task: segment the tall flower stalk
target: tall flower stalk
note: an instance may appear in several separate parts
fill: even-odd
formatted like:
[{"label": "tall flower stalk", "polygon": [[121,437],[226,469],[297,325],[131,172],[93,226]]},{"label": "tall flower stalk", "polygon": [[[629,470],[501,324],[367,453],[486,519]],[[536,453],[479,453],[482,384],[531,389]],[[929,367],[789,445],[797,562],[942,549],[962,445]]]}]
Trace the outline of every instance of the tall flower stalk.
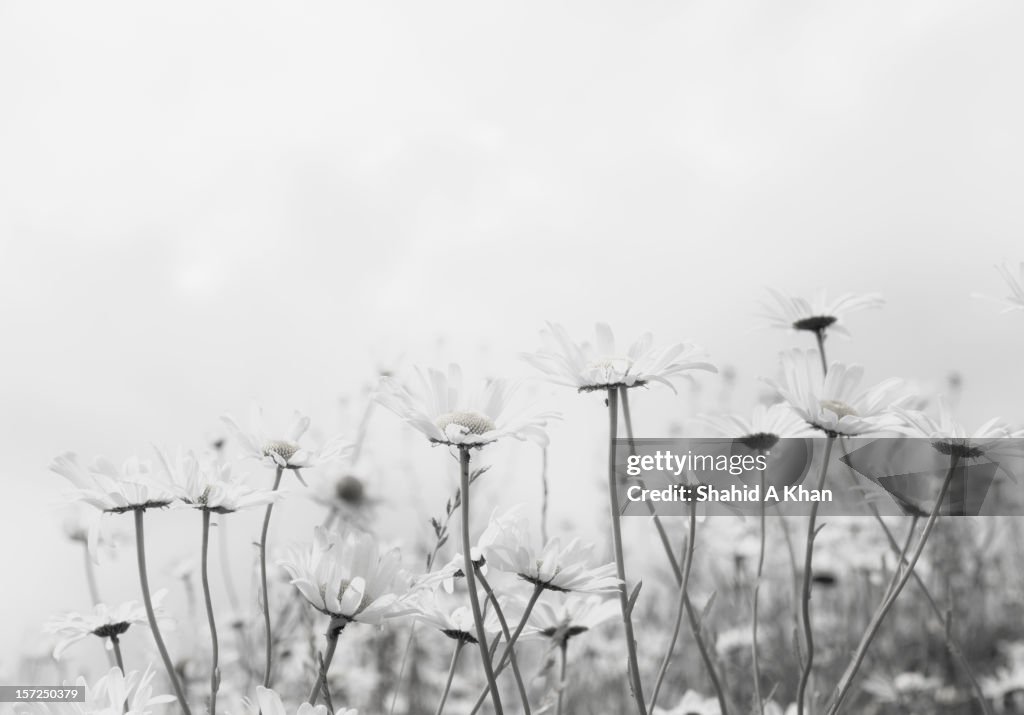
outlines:
[{"label": "tall flower stalk", "polygon": [[203,509],[202,516],[201,576],[211,642],[210,704],[209,709],[210,715],[216,715],[216,700],[220,682],[219,659],[219,647],[217,631],[210,589],[208,568],[209,535],[211,514],[209,510]]},{"label": "tall flower stalk", "polygon": [[[270,687],[272,671],[273,647],[272,628],[269,601],[266,552],[269,529],[274,503],[266,505],[258,549],[260,569],[261,606],[264,624],[265,650],[263,685],[264,689]],[[275,470],[275,475],[271,491],[276,492],[282,480],[283,468],[279,466]]]}]

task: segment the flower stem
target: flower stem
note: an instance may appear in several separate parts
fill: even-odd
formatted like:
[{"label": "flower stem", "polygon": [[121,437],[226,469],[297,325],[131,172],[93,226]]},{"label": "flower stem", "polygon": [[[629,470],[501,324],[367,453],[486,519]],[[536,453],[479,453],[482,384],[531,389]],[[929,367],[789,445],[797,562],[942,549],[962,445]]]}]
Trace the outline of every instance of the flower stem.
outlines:
[{"label": "flower stem", "polygon": [[208,509],[202,509],[202,543],[201,566],[201,577],[209,627],[212,646],[210,681],[211,690],[209,711],[210,715],[215,715],[217,693],[219,688],[220,676],[218,664],[219,660],[219,648],[217,632],[208,576],[208,554],[211,513]]},{"label": "flower stem", "polygon": [[178,677],[161,635],[155,614],[150,593],[146,563],[145,550],[144,523],[144,508],[135,508],[134,513],[134,519],[136,535],[137,557],[140,582],[146,613],[153,636],[168,676],[180,705],[186,715],[191,715],[191,711]]},{"label": "flower stem", "polygon": [[[259,548],[261,588],[265,633],[265,669],[263,681],[263,687],[270,688],[273,644],[272,640],[270,611],[268,599],[266,549],[269,526],[274,505],[273,501],[267,505],[263,522]],[[279,466],[276,470],[272,491],[276,491],[279,487],[282,478],[283,468]]]},{"label": "flower stem", "polygon": [[825,338],[825,329],[819,329],[815,331],[815,334],[818,351],[822,366],[823,374],[827,375],[828,369],[824,344]]},{"label": "flower stem", "polygon": [[109,636],[112,647],[114,658],[117,666],[121,671],[124,676],[125,672],[122,655],[120,647],[119,637],[116,635]]},{"label": "flower stem", "polygon": [[[504,636],[509,643],[514,643],[515,640],[511,633],[503,611],[492,588],[483,574],[478,571],[476,575],[494,609]],[[511,650],[510,661],[523,707],[524,715],[530,715],[531,711],[527,692],[519,669],[515,651]]]},{"label": "flower stem", "polygon": [[548,449],[546,445],[541,447],[542,453],[541,472],[542,494],[541,517],[541,534],[542,542],[546,544],[548,541],[548,532],[547,528],[548,514],[549,491],[548,476]]},{"label": "flower stem", "polygon": [[754,692],[757,704],[757,712],[764,715],[764,707],[760,684],[760,669],[758,639],[759,594],[765,557],[766,537],[766,517],[765,482],[765,470],[761,468],[759,482],[760,512],[760,530],[759,553],[756,572],[756,578],[753,590],[752,601],[752,658],[754,682]]},{"label": "flower stem", "polygon": [[[798,715],[804,715],[805,695],[813,665],[814,650],[812,625],[810,619],[810,607],[812,576],[813,547],[816,534],[816,521],[819,503],[815,500],[811,507],[807,532],[801,594],[801,610],[805,647],[804,661],[797,691],[796,702]],[[830,433],[827,437],[817,488],[819,491],[823,488],[827,473],[833,444],[836,436]]]},{"label": "flower stem", "polygon": [[562,715],[563,701],[564,691],[567,685],[566,679],[567,661],[567,655],[568,637],[564,637],[560,644],[560,671],[556,715]]},{"label": "flower stem", "polygon": [[470,456],[468,447],[460,447],[461,528],[464,562],[463,569],[466,580],[482,664],[489,688],[496,715],[503,715],[503,710],[488,649],[481,610],[476,585],[475,570],[471,554],[470,525],[470,495],[469,468]]},{"label": "flower stem", "polygon": [[84,560],[85,570],[88,588],[91,600],[93,605],[98,605],[101,601],[97,585],[93,563],[87,542],[83,542]]},{"label": "flower stem", "polygon": [[868,649],[886,616],[895,603],[900,593],[913,574],[914,569],[937,520],[938,515],[957,467],[959,460],[954,454],[950,460],[950,465],[933,508],[909,560],[904,568],[902,556],[897,567],[904,569],[900,578],[894,584],[876,610],[849,664],[836,687],[832,705],[827,711],[829,715],[835,715],[839,710],[866,655]]},{"label": "flower stem", "polygon": [[620,580],[618,591],[621,611],[625,632],[629,675],[632,693],[639,715],[647,715],[639,671],[635,640],[630,611],[629,596],[627,590],[616,479],[615,442],[617,435],[618,407],[618,390],[610,387],[607,392],[607,400],[609,412],[609,445],[608,468],[608,486],[613,546],[617,575]]},{"label": "flower stem", "polygon": [[435,715],[441,715],[445,706],[453,680],[459,656],[464,644],[463,640],[457,640],[451,661],[443,693],[435,713]]},{"label": "flower stem", "polygon": [[323,658],[322,666],[308,698],[309,705],[315,705],[317,699],[321,691],[325,686],[328,670],[333,659],[340,633],[344,628],[348,621],[343,618],[332,617],[325,633],[327,645]]}]

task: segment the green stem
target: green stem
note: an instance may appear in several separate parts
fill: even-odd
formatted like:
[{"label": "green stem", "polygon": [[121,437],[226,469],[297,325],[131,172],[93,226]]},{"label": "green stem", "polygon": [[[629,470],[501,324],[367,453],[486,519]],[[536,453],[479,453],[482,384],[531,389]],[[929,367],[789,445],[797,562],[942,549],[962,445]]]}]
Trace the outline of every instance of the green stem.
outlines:
[{"label": "green stem", "polygon": [[[265,668],[263,682],[263,687],[270,688],[273,644],[272,639],[270,610],[268,598],[266,548],[270,521],[274,505],[272,501],[267,505],[263,522],[259,547],[261,590],[262,595],[265,637]],[[272,491],[276,491],[279,487],[282,478],[283,468],[279,466],[276,470]]]},{"label": "green stem", "polygon": [[144,521],[144,508],[135,508],[134,517],[136,536],[137,558],[141,589],[146,612],[152,634],[166,671],[180,705],[186,715],[191,715],[191,711],[175,669],[160,632],[152,603],[147,572],[145,552]]},{"label": "green stem", "polygon": [[207,509],[202,509],[202,543],[201,566],[201,577],[209,627],[212,646],[210,680],[211,689],[209,715],[216,715],[216,702],[220,679],[219,666],[219,645],[209,581],[208,568],[208,558],[211,512]]},{"label": "green stem", "polygon": [[504,715],[490,658],[476,584],[475,572],[471,552],[472,544],[470,538],[470,495],[469,468],[470,456],[468,447],[460,447],[461,528],[464,563],[463,569],[467,584],[481,659],[496,715]]},{"label": "green stem", "polygon": [[453,680],[459,656],[464,644],[463,640],[457,640],[451,661],[443,693],[435,713],[435,715],[441,715],[445,706]]}]

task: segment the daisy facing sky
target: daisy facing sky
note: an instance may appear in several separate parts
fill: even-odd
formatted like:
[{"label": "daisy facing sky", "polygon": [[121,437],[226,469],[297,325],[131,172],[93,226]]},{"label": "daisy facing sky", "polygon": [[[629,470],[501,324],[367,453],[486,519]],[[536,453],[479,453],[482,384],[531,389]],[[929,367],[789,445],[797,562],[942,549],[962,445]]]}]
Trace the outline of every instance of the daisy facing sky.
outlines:
[{"label": "daisy facing sky", "polygon": [[267,427],[261,407],[254,404],[250,408],[249,429],[243,429],[235,419],[229,415],[222,416],[221,420],[231,431],[242,451],[242,456],[256,459],[268,467],[294,470],[312,467],[343,457],[349,448],[340,437],[335,437],[319,447],[304,445],[304,437],[310,427],[310,419],[297,411],[293,413],[286,429],[276,430]]}]

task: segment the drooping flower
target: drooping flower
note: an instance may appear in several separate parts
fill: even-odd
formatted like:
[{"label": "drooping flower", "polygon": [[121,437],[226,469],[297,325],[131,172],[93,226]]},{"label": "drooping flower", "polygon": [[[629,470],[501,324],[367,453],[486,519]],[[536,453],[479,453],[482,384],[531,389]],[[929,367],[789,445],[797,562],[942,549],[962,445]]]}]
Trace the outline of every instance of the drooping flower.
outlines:
[{"label": "drooping flower", "polygon": [[488,565],[500,571],[516,574],[522,579],[546,590],[597,593],[617,590],[622,582],[617,578],[615,563],[610,563],[595,567],[589,566],[595,546],[576,538],[564,546],[558,537],[551,539],[539,551],[531,546],[526,520],[513,511],[513,516],[503,515],[493,518],[479,541],[481,551]]},{"label": "drooping flower", "polygon": [[[279,694],[273,690],[257,685],[257,698],[259,709],[264,715],[288,715]],[[328,708],[324,705],[311,705],[307,702],[302,702],[297,709],[294,715],[330,715]],[[358,715],[358,710],[347,708],[338,708],[333,715]]]},{"label": "drooping flower", "polygon": [[179,449],[172,460],[163,451],[157,450],[161,462],[177,495],[183,503],[194,508],[222,514],[270,504],[282,496],[282,492],[253,487],[247,484],[240,475],[232,475],[232,466],[212,458],[201,460],[192,452]]},{"label": "drooping flower", "polygon": [[87,468],[80,466],[76,454],[69,452],[56,457],[50,466],[50,470],[67,478],[75,486],[68,495],[72,499],[90,504],[104,512],[119,513],[141,509],[166,507],[174,501],[175,495],[170,485],[156,474],[151,463],[134,457],[127,459],[120,470],[106,458],[99,457]]},{"label": "drooping flower", "polygon": [[549,323],[541,333],[545,346],[535,353],[522,355],[523,359],[540,371],[552,382],[574,388],[581,392],[645,386],[652,382],[663,383],[675,392],[672,381],[694,370],[717,372],[717,368],[706,359],[702,351],[695,345],[684,342],[661,349],[652,349],[653,335],[646,332],[623,353],[617,348],[612,329],[605,323],[596,323],[596,341],[579,343],[573,341],[564,326]]},{"label": "drooping flower", "polygon": [[310,425],[310,419],[297,411],[293,413],[287,429],[278,431],[267,428],[260,406],[253,404],[250,411],[249,430],[243,429],[233,417],[226,415],[220,418],[229,427],[241,448],[244,457],[257,459],[267,467],[293,470],[314,467],[343,457],[349,448],[339,435],[319,447],[303,446],[303,438]]},{"label": "drooping flower", "polygon": [[826,291],[822,291],[812,300],[791,296],[775,290],[768,289],[774,301],[763,305],[766,312],[761,316],[768,320],[770,326],[789,330],[804,331],[823,334],[827,332],[848,336],[849,333],[840,321],[849,313],[861,310],[881,307],[885,302],[879,294],[858,295],[850,293],[844,294],[829,302]]},{"label": "drooping flower", "polygon": [[1003,313],[1018,310],[1024,310],[1024,262],[1020,262],[1015,276],[1009,264],[996,265],[996,269],[1010,289],[1010,295],[1004,298],[995,298],[985,295],[975,294],[976,297],[992,300],[1004,305]]},{"label": "drooping flower", "polygon": [[732,414],[728,415],[705,416],[700,420],[722,436],[737,439],[750,449],[769,451],[780,439],[805,437],[813,432],[806,422],[787,403],[777,403],[767,407],[763,405],[756,405],[750,417]]},{"label": "drooping flower", "polygon": [[595,595],[584,598],[573,594],[558,594],[554,601],[539,601],[530,614],[524,635],[535,634],[551,639],[556,645],[562,645],[572,638],[596,627],[607,620],[619,615],[620,607],[614,600]]},{"label": "drooping flower", "polygon": [[402,571],[400,553],[396,547],[380,556],[375,539],[370,535],[351,532],[345,535],[316,527],[313,542],[304,548],[291,550],[288,558],[278,562],[291,576],[291,582],[312,606],[323,613],[348,622],[355,621],[379,625],[385,619],[407,614],[408,608],[404,601],[409,592],[409,580]]},{"label": "drooping flower", "polygon": [[899,421],[892,409],[904,399],[897,396],[901,383],[899,379],[888,379],[867,390],[858,390],[863,374],[863,368],[857,364],[848,366],[838,362],[832,362],[824,379],[817,365],[817,355],[814,351],[792,350],[782,353],[782,379],[780,383],[765,380],[793,409],[809,425],[827,434],[852,436],[881,431],[891,427]]},{"label": "drooping flower", "polygon": [[506,437],[531,440],[543,445],[547,444],[547,436],[544,430],[548,420],[559,417],[555,412],[535,412],[511,407],[518,386],[500,379],[488,380],[478,395],[470,397],[463,392],[461,368],[453,363],[445,373],[435,369],[417,370],[418,384],[411,390],[389,377],[382,377],[375,400],[426,436],[432,443],[464,447],[480,447]]},{"label": "drooping flower", "polygon": [[[111,638],[121,636],[133,625],[139,624],[148,626],[147,614],[143,606],[134,601],[129,601],[112,608],[102,603],[95,606],[91,613],[82,614],[73,612],[54,617],[44,624],[43,631],[56,636],[58,640],[53,652],[53,657],[58,660],[71,645],[92,635],[104,639],[106,649],[112,649],[113,645]],[[160,605],[167,592],[162,590],[153,595],[154,610],[161,622],[162,627],[168,627],[172,623],[163,612]]]}]

